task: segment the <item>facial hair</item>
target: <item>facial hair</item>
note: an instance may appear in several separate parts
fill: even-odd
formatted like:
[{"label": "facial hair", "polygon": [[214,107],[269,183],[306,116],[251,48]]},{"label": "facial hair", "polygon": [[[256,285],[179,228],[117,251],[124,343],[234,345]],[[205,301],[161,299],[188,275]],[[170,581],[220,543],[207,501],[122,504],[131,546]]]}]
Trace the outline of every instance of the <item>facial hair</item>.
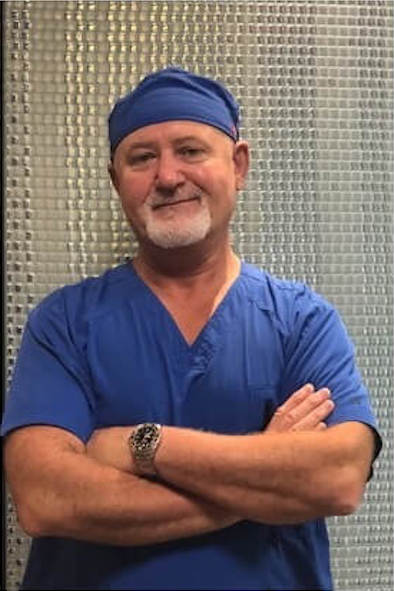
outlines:
[{"label": "facial hair", "polygon": [[[164,249],[180,248],[192,245],[204,240],[208,233],[211,227],[211,215],[205,197],[195,191],[189,192],[177,193],[173,198],[154,197],[148,199],[144,207],[145,229],[147,237],[157,246]],[[199,201],[193,206],[196,210],[187,215],[180,216],[176,213],[167,216],[161,217],[154,211],[161,205],[167,205],[180,200],[195,200]]]}]

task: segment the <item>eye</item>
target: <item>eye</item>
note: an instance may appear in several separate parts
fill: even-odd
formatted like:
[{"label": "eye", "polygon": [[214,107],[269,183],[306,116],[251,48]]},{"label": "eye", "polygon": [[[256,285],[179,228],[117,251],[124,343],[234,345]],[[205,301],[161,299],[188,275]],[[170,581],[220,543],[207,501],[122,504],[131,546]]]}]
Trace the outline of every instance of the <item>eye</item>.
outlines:
[{"label": "eye", "polygon": [[141,166],[146,164],[151,160],[155,158],[155,153],[146,151],[147,152],[139,152],[130,154],[128,158],[128,163],[132,166]]},{"label": "eye", "polygon": [[179,151],[180,155],[188,159],[197,159],[203,156],[204,152],[204,149],[200,147],[188,146],[184,146],[180,148],[179,147]]}]

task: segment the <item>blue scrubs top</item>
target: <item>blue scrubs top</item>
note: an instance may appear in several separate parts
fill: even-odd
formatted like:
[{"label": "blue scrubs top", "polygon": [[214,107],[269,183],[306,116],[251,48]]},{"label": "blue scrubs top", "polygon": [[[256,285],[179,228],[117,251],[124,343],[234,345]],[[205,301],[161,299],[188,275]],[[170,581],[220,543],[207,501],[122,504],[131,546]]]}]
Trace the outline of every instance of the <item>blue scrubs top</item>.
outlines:
[{"label": "blue scrubs top", "polygon": [[[343,324],[333,307],[303,284],[276,279],[243,262],[239,276],[194,343],[188,345],[165,307],[135,272],[129,262],[104,274],[58,290],[45,299],[29,316],[16,365],[2,427],[3,435],[20,426],[39,424],[53,425],[71,431],[86,443],[94,429],[114,425],[132,425],[147,421],[232,434],[243,434],[263,429],[276,409],[292,393],[307,382],[330,388],[336,407],[326,422],[331,425],[346,421],[360,421],[377,429],[367,393],[354,362],[354,351]],[[332,584],[329,563],[329,545],[324,519],[293,526],[271,526],[245,521],[219,531],[182,540],[141,547],[119,547],[58,538],[38,538],[33,543],[22,589],[167,589],[173,591],[179,589],[258,589],[262,591],[331,590]]]}]

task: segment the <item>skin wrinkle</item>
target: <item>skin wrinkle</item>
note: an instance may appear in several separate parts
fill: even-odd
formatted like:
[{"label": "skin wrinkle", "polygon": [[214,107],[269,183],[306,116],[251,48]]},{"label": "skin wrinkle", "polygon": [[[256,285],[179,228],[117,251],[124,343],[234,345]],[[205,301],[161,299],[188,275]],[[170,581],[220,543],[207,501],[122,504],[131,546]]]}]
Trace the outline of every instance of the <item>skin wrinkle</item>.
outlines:
[{"label": "skin wrinkle", "polygon": [[[201,243],[209,235],[220,230],[220,241],[227,236],[227,227],[235,206],[235,195],[237,188],[242,186],[248,163],[248,150],[245,142],[235,143],[223,133],[207,125],[186,121],[172,121],[164,123],[151,125],[132,133],[119,144],[109,169],[114,185],[120,196],[127,217],[141,244],[145,239],[164,249],[176,249]],[[178,201],[190,201],[176,205],[172,208],[160,208],[161,204]]]},{"label": "skin wrinkle", "polygon": [[[176,248],[188,246],[204,239],[209,231],[211,226],[211,218],[205,197],[193,183],[186,183],[188,184],[176,189],[170,196],[162,196],[163,191],[156,190],[154,194],[149,196],[144,207],[144,215],[146,219],[146,231],[149,238],[156,246],[163,248]],[[197,211],[192,210],[192,219],[190,219],[181,227],[177,222],[177,213],[172,209],[178,205],[191,202],[198,201],[198,207]],[[164,219],[156,219],[155,212],[160,209],[163,210],[165,207],[166,211],[160,212],[165,215]]]},{"label": "skin wrinkle", "polygon": [[[60,536],[126,546],[155,543],[218,530],[246,519],[279,524],[285,521],[297,523],[320,516],[352,510],[360,500],[370,459],[368,428],[361,425],[342,425],[319,433],[320,425],[330,413],[313,391],[301,396],[302,400],[310,396],[313,409],[291,398],[283,405],[287,412],[275,416],[260,434],[228,437],[174,427],[163,427],[163,439],[155,458],[161,481],[153,482],[138,474],[127,442],[133,425],[115,426],[95,430],[82,453],[69,453],[74,435],[61,429],[39,426],[21,428],[7,437],[7,467],[23,528],[33,536]],[[166,306],[189,344],[194,341],[240,272],[240,262],[230,246],[229,223],[234,210],[237,191],[243,188],[249,162],[247,142],[234,142],[219,131],[203,124],[171,121],[138,130],[120,142],[108,169],[127,217],[137,236],[140,247],[132,263],[136,272]],[[192,226],[205,207],[211,224],[204,237],[184,246],[158,247],[153,241],[149,225],[150,215],[160,229],[173,229],[178,239],[185,239],[184,225]],[[192,202],[153,209],[153,204],[194,196],[200,196]],[[343,478],[337,467],[337,449],[347,462],[346,471],[356,476]],[[131,143],[143,140],[149,146],[138,158],[129,150]],[[309,436],[293,434],[292,430],[311,431]],[[184,137],[193,138],[193,145],[185,145]],[[332,452],[328,449],[327,440],[332,442]],[[298,442],[298,454],[293,447]]]}]

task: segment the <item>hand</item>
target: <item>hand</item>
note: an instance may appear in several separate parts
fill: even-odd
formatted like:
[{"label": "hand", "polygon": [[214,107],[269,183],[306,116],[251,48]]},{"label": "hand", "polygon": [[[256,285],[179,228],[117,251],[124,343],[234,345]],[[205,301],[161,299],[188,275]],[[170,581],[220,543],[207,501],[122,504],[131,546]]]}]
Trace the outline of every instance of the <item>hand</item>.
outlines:
[{"label": "hand", "polygon": [[118,426],[96,429],[86,445],[86,452],[89,457],[93,458],[99,462],[104,464],[109,465],[124,471],[135,473],[132,456],[130,451],[128,439],[132,430],[130,426],[124,427]]},{"label": "hand", "polygon": [[307,384],[290,396],[282,406],[278,407],[266,428],[263,432],[272,432],[303,431],[308,430],[321,431],[328,427],[323,421],[332,411],[335,405],[330,396],[330,391],[326,388],[316,391],[311,384]]}]

